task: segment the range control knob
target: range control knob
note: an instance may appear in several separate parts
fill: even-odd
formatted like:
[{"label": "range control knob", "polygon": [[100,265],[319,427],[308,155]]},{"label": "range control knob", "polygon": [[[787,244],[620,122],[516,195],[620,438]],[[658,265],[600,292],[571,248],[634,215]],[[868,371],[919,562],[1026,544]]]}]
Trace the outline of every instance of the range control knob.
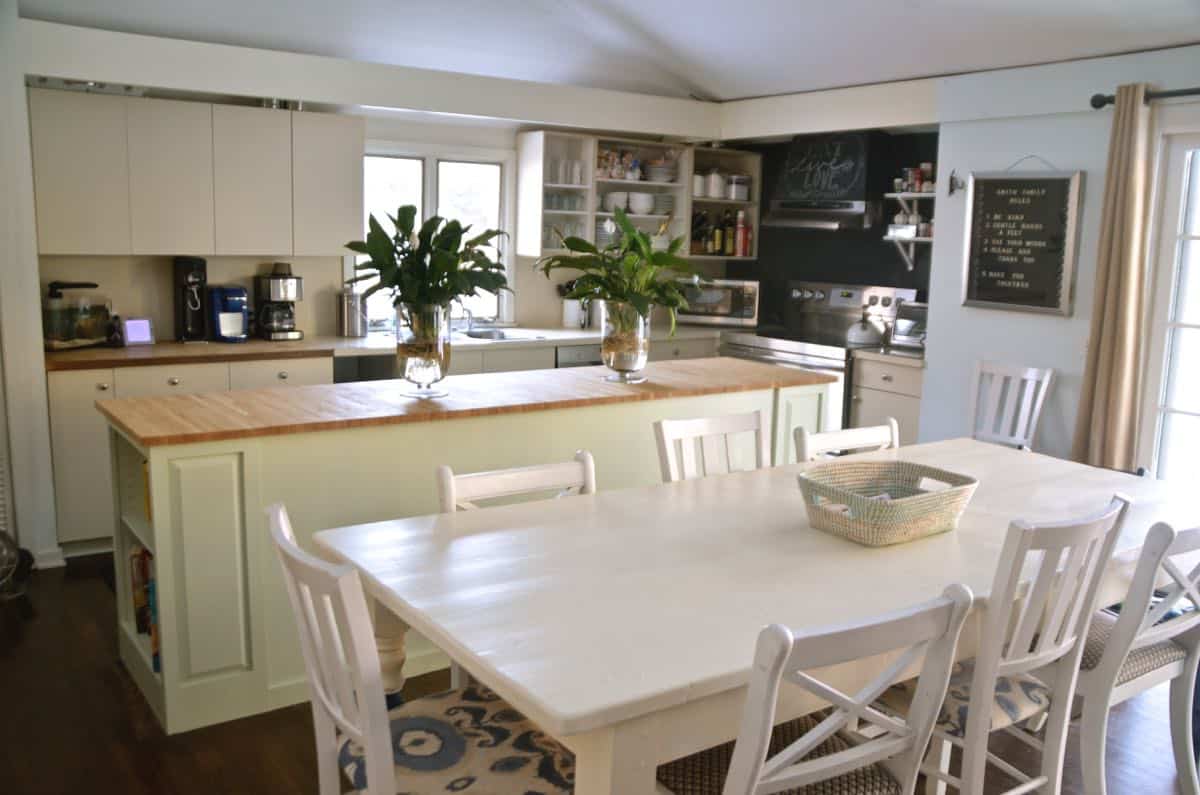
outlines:
[{"label": "range control knob", "polygon": [[806,289],[803,292],[803,299],[812,299],[814,296],[814,292],[810,290]]},{"label": "range control knob", "polygon": [[826,293],[822,290],[815,290],[814,296],[816,300],[821,301],[826,298]]},{"label": "range control knob", "polygon": [[802,298],[802,290],[793,288],[791,291],[791,298],[794,300],[798,300]]},{"label": "range control knob", "polygon": [[892,298],[886,296],[882,297],[880,302],[883,307],[887,307],[891,305],[892,301]]}]

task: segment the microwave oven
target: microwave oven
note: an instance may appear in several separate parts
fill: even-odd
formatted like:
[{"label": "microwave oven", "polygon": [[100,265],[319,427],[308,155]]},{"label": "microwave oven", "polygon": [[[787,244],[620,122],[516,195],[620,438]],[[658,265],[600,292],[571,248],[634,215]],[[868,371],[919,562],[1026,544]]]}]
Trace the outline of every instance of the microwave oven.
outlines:
[{"label": "microwave oven", "polygon": [[753,328],[757,326],[759,305],[759,282],[751,280],[735,280],[716,279],[696,283],[683,279],[681,289],[688,304],[688,308],[678,310],[677,314],[680,322],[690,324]]}]

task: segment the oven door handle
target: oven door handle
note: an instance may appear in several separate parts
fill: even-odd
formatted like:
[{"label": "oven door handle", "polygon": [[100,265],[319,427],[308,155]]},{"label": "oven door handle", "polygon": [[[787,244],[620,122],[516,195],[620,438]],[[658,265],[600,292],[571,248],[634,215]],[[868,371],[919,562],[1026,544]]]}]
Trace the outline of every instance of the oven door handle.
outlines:
[{"label": "oven door handle", "polygon": [[787,358],[761,354],[747,354],[740,351],[734,352],[730,351],[732,355],[737,358],[805,370],[843,374],[845,370],[845,366],[810,364]]}]

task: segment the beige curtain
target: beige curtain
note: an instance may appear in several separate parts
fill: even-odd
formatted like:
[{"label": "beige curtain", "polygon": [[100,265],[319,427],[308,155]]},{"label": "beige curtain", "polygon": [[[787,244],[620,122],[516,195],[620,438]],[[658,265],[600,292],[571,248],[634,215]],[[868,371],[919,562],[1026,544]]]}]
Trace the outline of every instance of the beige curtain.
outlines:
[{"label": "beige curtain", "polygon": [[1144,101],[1145,83],[1118,87],[1110,139],[1097,259],[1095,289],[1085,370],[1073,444],[1073,459],[1091,465],[1130,470],[1135,468],[1141,382],[1140,354],[1143,328],[1145,237],[1146,232],[1149,170],[1149,112]]}]

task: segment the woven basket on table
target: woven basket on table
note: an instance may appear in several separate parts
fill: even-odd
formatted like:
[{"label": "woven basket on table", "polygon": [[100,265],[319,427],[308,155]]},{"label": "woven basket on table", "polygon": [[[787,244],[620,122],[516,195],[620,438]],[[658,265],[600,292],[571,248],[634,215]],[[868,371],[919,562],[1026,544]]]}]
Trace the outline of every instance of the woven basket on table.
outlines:
[{"label": "woven basket on table", "polygon": [[[979,483],[975,478],[928,466],[904,461],[845,461],[815,466],[799,474],[798,479],[805,501],[810,524],[817,529],[829,532],[867,546],[883,546],[911,541],[953,529]],[[946,488],[928,490],[920,488],[923,480],[936,481],[946,484]]]}]

